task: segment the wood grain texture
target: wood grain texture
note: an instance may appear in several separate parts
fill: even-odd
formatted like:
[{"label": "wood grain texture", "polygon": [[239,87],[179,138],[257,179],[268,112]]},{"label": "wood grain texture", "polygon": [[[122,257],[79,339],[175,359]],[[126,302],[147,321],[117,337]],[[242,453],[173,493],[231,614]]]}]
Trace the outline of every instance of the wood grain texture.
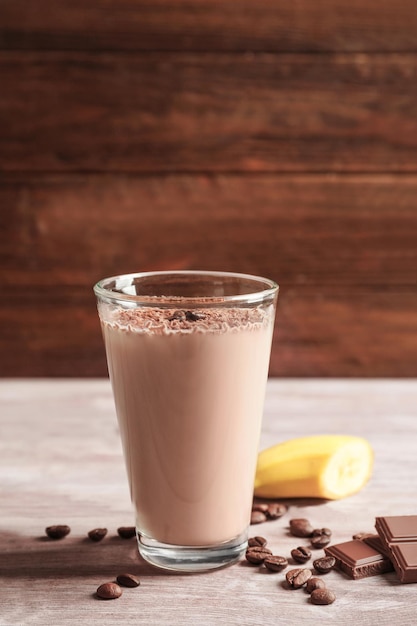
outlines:
[{"label": "wood grain texture", "polygon": [[94,0],[88,4],[79,0],[3,0],[0,4],[0,243],[1,280],[0,376],[105,375],[104,355],[90,286],[102,276],[141,270],[203,268],[246,272],[274,277],[282,286],[270,374],[284,376],[411,376],[416,374],[417,220],[417,12],[414,0],[299,0],[295,2],[231,0]]},{"label": "wood grain texture", "polygon": [[4,176],[0,185],[0,258],[6,284],[11,287],[41,286],[50,287],[77,286],[89,289],[99,278],[116,273],[157,269],[226,269],[271,276],[281,284],[304,286],[397,287],[404,290],[417,287],[417,214],[415,210],[417,179],[413,176],[321,176],[307,175],[275,176],[262,174],[249,176],[226,175],[108,176]]},{"label": "wood grain texture", "polygon": [[417,171],[417,55],[302,55],[136,54],[32,52],[2,52],[0,56],[2,140],[0,144],[0,168],[6,171],[100,171],[153,173],[157,172],[242,171],[356,171]]},{"label": "wood grain texture", "polygon": [[309,52],[338,51],[417,51],[417,13],[414,0],[365,0],[299,0],[295,2],[232,0],[119,0],[96,0],[92,2],[56,0],[52,3],[48,0],[3,0],[0,4],[0,47],[7,49],[153,50],[178,51],[285,51]]},{"label": "wood grain texture", "polygon": [[0,244],[3,282],[8,288],[3,292],[0,331],[0,375],[47,376],[97,376],[106,374],[104,354],[91,286],[102,277],[120,272],[162,269],[211,269],[249,272],[270,276],[281,285],[276,337],[273,347],[270,373],[274,376],[417,376],[417,283],[416,214],[414,209],[417,183],[413,177],[268,176],[156,176],[152,177],[52,176],[26,178],[11,174],[0,186],[1,219]]},{"label": "wood grain texture", "polygon": [[[168,575],[151,568],[138,557],[135,542],[118,539],[116,529],[133,521],[109,381],[6,381],[0,381],[2,432],[0,439],[0,474],[2,478],[2,513],[0,519],[0,574],[2,590],[0,623],[9,626],[95,625],[106,626],[143,623],[151,626],[194,625],[200,622],[208,626],[241,626],[288,624],[330,624],[370,626],[392,626],[393,610],[399,623],[412,625],[415,620],[415,585],[399,585],[394,572],[354,581],[335,571],[326,574],[326,583],[337,595],[335,604],[325,607],[312,606],[305,591],[290,591],[282,587],[284,573],[271,574],[242,563],[210,574],[190,575]],[[329,432],[367,437],[376,454],[372,478],[362,491],[349,498],[333,502],[298,500],[289,501],[289,512],[279,520],[252,527],[251,534],[265,536],[273,552],[287,556],[301,542],[288,534],[288,519],[306,516],[317,527],[330,527],[334,544],[349,540],[354,532],[372,531],[376,515],[415,514],[416,484],[412,479],[417,451],[417,381],[292,380],[268,382],[261,448],[290,438]],[[139,575],[141,587],[125,590],[121,598],[113,602],[100,602],[93,597],[97,586],[127,570]],[[61,542],[46,541],[44,527],[56,523],[70,524],[72,533]],[[88,530],[103,525],[110,530],[104,541],[96,545],[86,538]]]}]

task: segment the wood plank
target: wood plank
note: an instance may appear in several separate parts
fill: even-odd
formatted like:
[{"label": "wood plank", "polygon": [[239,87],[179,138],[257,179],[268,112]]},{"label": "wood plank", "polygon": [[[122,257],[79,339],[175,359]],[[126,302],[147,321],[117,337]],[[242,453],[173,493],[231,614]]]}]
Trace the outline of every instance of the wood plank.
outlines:
[{"label": "wood plank", "polygon": [[275,341],[271,359],[271,375],[285,376],[366,377],[412,377],[417,375],[417,292],[415,288],[408,291],[398,289],[374,290],[363,288],[342,289],[337,287],[317,288],[313,290],[301,287],[284,287],[281,291],[278,312]]},{"label": "wood plank", "polygon": [[417,176],[318,176],[312,175],[192,176],[26,176],[8,175],[0,185],[0,261],[3,273],[3,284],[20,288],[39,286],[52,289],[57,285],[90,288],[93,283],[107,275],[156,269],[193,269],[204,268],[239,271],[269,276],[286,285],[313,286],[317,285],[416,288],[417,248],[416,244],[417,216],[415,201],[417,194]]},{"label": "wood plank", "polygon": [[200,0],[193,2],[186,0],[120,0],[116,1],[99,0],[89,3],[79,0],[56,0],[52,3],[48,0],[3,0],[0,4],[0,47],[7,49],[62,49],[97,50],[101,49],[206,51],[211,50],[238,51],[417,51],[417,14],[414,0],[319,0],[300,0],[294,2],[231,0]]},{"label": "wood plank", "polygon": [[[270,376],[343,377],[406,377],[417,376],[417,290],[326,287],[299,287],[283,284],[280,294],[270,371]],[[65,376],[106,376],[105,355],[92,290],[85,288],[56,287],[40,289],[28,286],[24,289],[8,289],[8,303],[0,308],[0,377]]]},{"label": "wood plank", "polygon": [[132,172],[201,171],[417,171],[417,55],[247,55],[115,54],[5,52],[0,55],[0,116],[2,131],[0,147],[0,169],[7,171],[128,171]]}]

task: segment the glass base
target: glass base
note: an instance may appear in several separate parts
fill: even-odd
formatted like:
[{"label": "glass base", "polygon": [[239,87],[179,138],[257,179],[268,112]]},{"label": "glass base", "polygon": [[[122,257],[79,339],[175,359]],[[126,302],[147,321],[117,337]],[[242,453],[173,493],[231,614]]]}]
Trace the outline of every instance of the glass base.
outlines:
[{"label": "glass base", "polygon": [[147,562],[159,568],[173,571],[184,572],[201,572],[224,567],[233,563],[240,559],[244,555],[247,548],[247,531],[232,540],[218,544],[209,546],[184,546],[161,543],[155,540],[149,538],[137,531],[138,546],[140,554]]}]

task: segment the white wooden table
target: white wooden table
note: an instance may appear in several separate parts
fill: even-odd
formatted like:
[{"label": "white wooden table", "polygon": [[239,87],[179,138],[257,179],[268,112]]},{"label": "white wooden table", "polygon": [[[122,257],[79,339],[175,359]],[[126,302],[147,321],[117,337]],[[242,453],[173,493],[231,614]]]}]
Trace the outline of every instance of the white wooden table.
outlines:
[{"label": "white wooden table", "polygon": [[[5,626],[20,625],[60,626],[68,624],[97,625],[131,624],[162,625],[238,625],[365,624],[372,625],[417,624],[416,585],[399,585],[394,572],[354,582],[336,571],[326,575],[327,584],[337,595],[336,603],[324,607],[310,605],[306,591],[283,589],[284,574],[267,573],[244,562],[208,574],[190,575],[167,574],[153,569],[138,558],[135,540],[121,540],[115,529],[133,522],[110,386],[108,380],[4,380],[0,382],[0,576],[0,625]],[[274,553],[289,556],[290,550],[303,542],[289,535],[287,527],[290,517],[308,517],[315,527],[331,527],[334,543],[347,540],[357,531],[372,531],[376,515],[417,514],[417,382],[412,380],[269,380],[261,447],[297,436],[322,433],[346,433],[364,436],[370,441],[376,454],[373,477],[367,486],[356,496],[336,502],[293,501],[285,518],[253,527],[253,534],[265,535]],[[126,589],[120,599],[102,602],[93,597],[97,586],[124,571],[137,573],[142,581],[138,589]],[[59,523],[71,525],[71,534],[62,541],[47,540],[43,532],[46,526]],[[110,530],[105,540],[95,544],[85,537],[90,529],[104,526]]]}]

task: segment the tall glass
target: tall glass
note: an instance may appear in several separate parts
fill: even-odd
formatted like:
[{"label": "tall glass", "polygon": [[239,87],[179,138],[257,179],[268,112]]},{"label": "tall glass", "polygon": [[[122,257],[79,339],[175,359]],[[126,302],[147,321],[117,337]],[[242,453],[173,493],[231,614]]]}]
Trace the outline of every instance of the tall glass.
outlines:
[{"label": "tall glass", "polygon": [[278,287],[273,281],[249,275],[220,272],[174,271],[131,274],[103,279],[94,286],[103,334],[136,522],[139,550],[144,559],[159,567],[184,571],[198,571],[216,568],[237,560],[246,549],[262,415],[270,355]]}]

